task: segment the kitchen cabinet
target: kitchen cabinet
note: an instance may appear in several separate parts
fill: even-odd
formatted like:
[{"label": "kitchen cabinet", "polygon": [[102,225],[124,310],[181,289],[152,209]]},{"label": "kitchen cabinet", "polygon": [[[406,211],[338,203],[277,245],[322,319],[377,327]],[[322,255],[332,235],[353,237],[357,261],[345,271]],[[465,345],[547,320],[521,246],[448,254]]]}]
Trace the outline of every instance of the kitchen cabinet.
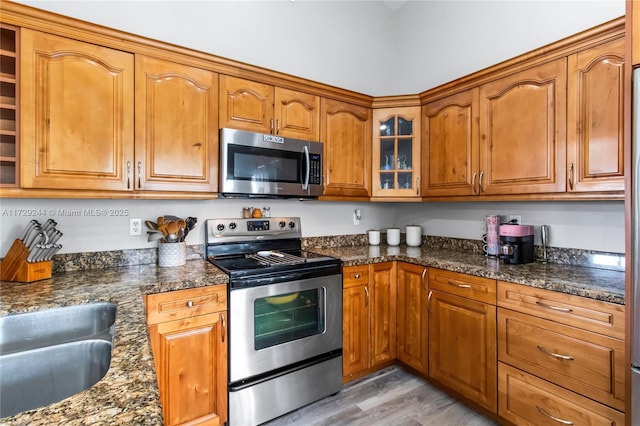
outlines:
[{"label": "kitchen cabinet", "polygon": [[476,193],[485,195],[562,192],[566,190],[565,180],[566,172],[567,62],[565,58],[540,64],[479,86],[479,113],[480,127],[479,163]]},{"label": "kitchen cabinet", "polygon": [[221,74],[220,79],[220,127],[237,129],[271,134],[305,140],[318,141],[320,136],[320,97],[311,94]]},{"label": "kitchen cabinet", "polygon": [[[498,345],[499,363],[501,368],[499,414],[512,421],[523,417],[530,420],[540,415],[539,410],[521,413],[518,404],[511,408],[510,401],[519,399],[519,393],[526,387],[536,387],[551,392],[561,387],[563,397],[554,402],[541,399],[536,402],[543,411],[562,419],[569,419],[578,425],[580,418],[570,406],[574,404],[600,407],[600,411],[622,415],[625,401],[625,379],[624,306],[500,281],[498,285]],[[517,377],[516,381],[508,383],[509,377]]]},{"label": "kitchen cabinet", "polygon": [[321,114],[322,120],[320,140],[324,143],[323,169],[324,175],[324,198],[368,199],[371,195],[371,169],[372,113],[370,108],[360,106],[326,98],[321,98]]},{"label": "kitchen cabinet", "polygon": [[477,184],[480,166],[479,161],[479,88],[472,88],[423,105],[422,112],[423,131],[422,136],[422,194],[427,197],[432,196],[468,196],[477,194],[478,188]]},{"label": "kitchen cabinet", "polygon": [[18,144],[18,101],[19,95],[18,54],[19,32],[17,28],[9,25],[0,24],[0,187],[17,186],[18,182],[17,176],[19,168],[17,148]]},{"label": "kitchen cabinet", "polygon": [[624,66],[625,46],[623,36],[616,39],[574,54],[568,57],[568,77],[567,146],[568,192],[624,191]]},{"label": "kitchen cabinet", "polygon": [[373,153],[372,172],[373,176],[372,191],[373,197],[386,200],[393,199],[419,199],[420,193],[420,106],[414,107],[382,108],[373,110]]},{"label": "kitchen cabinet", "polygon": [[227,292],[225,284],[210,287],[198,288],[146,295],[146,304],[147,320],[162,404],[165,425],[200,424],[216,425],[225,423],[227,415],[227,330],[226,324],[227,308]]},{"label": "kitchen cabinet", "polygon": [[137,54],[135,60],[136,95],[135,110],[136,115],[135,132],[135,190],[196,191],[217,192],[218,136],[218,75],[210,71]]},{"label": "kitchen cabinet", "polygon": [[429,272],[428,320],[429,330],[429,354],[428,371],[429,377],[447,388],[494,413],[497,411],[497,360],[496,337],[496,281],[485,278],[431,268]]},{"label": "kitchen cabinet", "polygon": [[27,188],[101,190],[133,190],[134,98],[134,55],[124,52],[58,36],[22,28],[20,42],[21,117],[20,122],[20,186]]},{"label": "kitchen cabinet", "polygon": [[626,4],[626,14],[628,17],[628,33],[626,38],[631,48],[631,62],[634,67],[640,64],[640,5],[633,1],[628,1]]},{"label": "kitchen cabinet", "polygon": [[397,263],[397,356],[398,360],[426,376],[428,371],[428,313],[427,309],[428,293],[428,268],[423,266],[401,262]]},{"label": "kitchen cabinet", "polygon": [[391,364],[396,358],[396,267],[394,262],[387,262],[378,264],[344,267],[343,273],[343,382],[349,381]]}]

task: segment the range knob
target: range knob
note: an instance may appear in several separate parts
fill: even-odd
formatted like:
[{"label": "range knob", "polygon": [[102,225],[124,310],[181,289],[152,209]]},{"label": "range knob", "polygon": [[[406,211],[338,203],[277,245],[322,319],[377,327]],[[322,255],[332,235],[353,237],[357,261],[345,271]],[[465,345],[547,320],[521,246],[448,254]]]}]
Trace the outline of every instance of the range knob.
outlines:
[{"label": "range knob", "polygon": [[217,230],[221,232],[224,231],[225,228],[224,224],[218,224],[216,228]]},{"label": "range knob", "polygon": [[296,225],[295,222],[291,221],[290,220],[289,224],[288,224],[290,229],[294,229]]},{"label": "range knob", "polygon": [[235,222],[231,222],[229,225],[229,229],[231,230],[235,230],[237,228],[237,224]]},{"label": "range knob", "polygon": [[284,228],[286,225],[287,224],[283,221],[280,221],[278,224],[278,225],[280,228]]}]

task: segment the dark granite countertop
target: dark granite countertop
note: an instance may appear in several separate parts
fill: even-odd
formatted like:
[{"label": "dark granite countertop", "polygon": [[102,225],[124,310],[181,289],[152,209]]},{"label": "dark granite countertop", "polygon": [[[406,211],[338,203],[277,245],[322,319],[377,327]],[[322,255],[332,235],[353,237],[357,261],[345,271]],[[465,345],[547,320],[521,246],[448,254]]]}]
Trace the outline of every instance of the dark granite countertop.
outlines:
[{"label": "dark granite countertop", "polygon": [[[180,267],[165,268],[149,265],[61,273],[49,279],[29,284],[2,282],[0,286],[0,316],[55,307],[102,301],[109,301],[118,304],[114,344],[110,369],[104,378],[91,388],[57,403],[0,420],[2,425],[47,425],[54,424],[77,425],[96,424],[100,425],[163,424],[161,406],[150,347],[142,295],[228,283],[228,277],[205,260],[193,260]],[[316,248],[312,251],[340,258],[345,266],[392,261],[396,260],[543,288],[620,304],[624,304],[624,272],[555,264],[532,263],[524,265],[508,265],[481,255],[457,251],[417,247],[367,246]]]}]

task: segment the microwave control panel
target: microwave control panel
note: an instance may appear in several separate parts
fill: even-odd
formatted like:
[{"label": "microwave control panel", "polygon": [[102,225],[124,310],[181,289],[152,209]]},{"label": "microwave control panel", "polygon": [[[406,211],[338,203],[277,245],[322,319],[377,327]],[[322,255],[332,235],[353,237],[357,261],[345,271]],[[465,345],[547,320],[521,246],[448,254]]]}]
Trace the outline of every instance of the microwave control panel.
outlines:
[{"label": "microwave control panel", "polygon": [[319,185],[322,183],[321,180],[322,172],[321,155],[317,154],[310,154],[310,167],[309,184]]}]

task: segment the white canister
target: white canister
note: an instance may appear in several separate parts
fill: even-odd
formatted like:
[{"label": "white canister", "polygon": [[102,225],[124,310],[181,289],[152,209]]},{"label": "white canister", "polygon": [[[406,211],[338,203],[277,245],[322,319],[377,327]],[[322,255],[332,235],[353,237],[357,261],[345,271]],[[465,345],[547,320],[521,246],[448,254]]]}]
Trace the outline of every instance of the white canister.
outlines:
[{"label": "white canister", "polygon": [[388,228],[387,231],[387,244],[392,246],[396,246],[400,244],[400,229],[398,228]]},{"label": "white canister", "polygon": [[415,225],[407,225],[406,228],[406,242],[407,246],[416,247],[420,246],[422,242],[421,226]]},{"label": "white canister", "polygon": [[186,262],[186,242],[179,242],[171,243],[167,242],[158,244],[158,264],[162,267],[171,267],[184,265]]},{"label": "white canister", "polygon": [[380,231],[378,230],[369,230],[368,233],[368,240],[370,245],[376,246],[380,244]]}]

